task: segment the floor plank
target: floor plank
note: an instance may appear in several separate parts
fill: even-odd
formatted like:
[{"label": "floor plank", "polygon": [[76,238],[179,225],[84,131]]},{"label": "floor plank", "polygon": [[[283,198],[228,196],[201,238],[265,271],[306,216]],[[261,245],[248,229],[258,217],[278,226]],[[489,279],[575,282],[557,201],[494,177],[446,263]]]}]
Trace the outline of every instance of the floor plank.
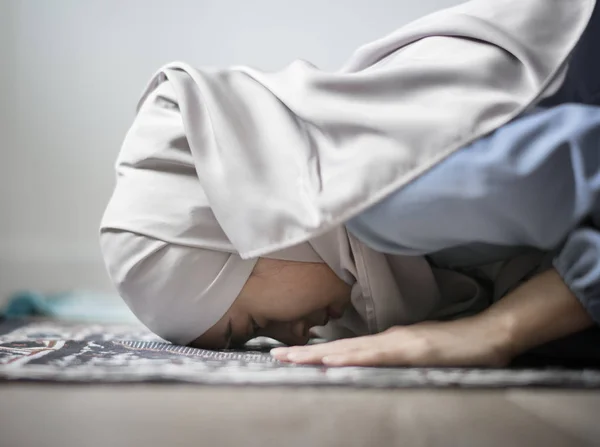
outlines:
[{"label": "floor plank", "polygon": [[[101,447],[139,446],[148,447],[171,445],[217,446],[337,446],[341,447],[402,445],[419,447],[518,446],[570,447],[592,445],[573,430],[568,430],[506,398],[505,391],[425,390],[373,390],[289,388],[217,388],[171,385],[91,386],[42,385],[13,384],[0,387],[0,446],[5,447],[30,446],[59,447],[78,446]],[[548,399],[553,399],[555,392],[547,392]]]},{"label": "floor plank", "polygon": [[514,390],[507,393],[506,398],[514,404],[551,424],[590,442],[594,445],[600,445],[600,393],[591,390],[569,391],[557,391],[549,395],[541,390]]}]

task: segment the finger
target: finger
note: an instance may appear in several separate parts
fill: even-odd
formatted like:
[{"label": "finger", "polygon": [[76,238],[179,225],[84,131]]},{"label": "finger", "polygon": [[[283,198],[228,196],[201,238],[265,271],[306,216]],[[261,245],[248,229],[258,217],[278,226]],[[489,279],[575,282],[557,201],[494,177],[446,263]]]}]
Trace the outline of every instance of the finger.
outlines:
[{"label": "finger", "polygon": [[271,350],[271,354],[278,358],[294,353],[307,353],[325,355],[335,353],[349,352],[353,350],[364,348],[372,344],[374,340],[374,336],[363,336],[365,337],[350,338],[321,344],[304,346],[298,346],[283,348],[276,348]]},{"label": "finger", "polygon": [[[297,350],[290,352],[278,352],[272,353],[273,357],[280,361],[296,363],[303,364],[320,364],[323,357],[332,353],[328,351],[326,352],[315,352],[299,350]],[[333,353],[338,353],[334,349]]]},{"label": "finger", "polygon": [[302,364],[321,364],[324,357],[342,355],[361,350],[369,351],[377,348],[377,344],[381,341],[378,338],[370,336],[353,339],[342,340],[325,344],[318,347],[314,346],[310,349],[303,347],[295,348],[287,350],[273,350],[273,356],[281,361]]},{"label": "finger", "polygon": [[324,355],[320,353],[302,352],[294,352],[290,353],[280,353],[272,354],[274,358],[280,361],[284,362],[288,362],[302,364],[321,364]]},{"label": "finger", "polygon": [[323,356],[322,354],[308,353],[299,352],[297,353],[290,353],[285,357],[285,361],[298,364],[322,364],[322,360]]},{"label": "finger", "polygon": [[318,349],[292,349],[282,350],[278,348],[271,351],[271,355],[277,359],[283,361],[289,361],[297,363],[320,363],[320,361],[324,356],[332,354],[340,354],[350,352],[356,349],[360,349],[360,346],[352,345],[344,345],[342,346],[339,345],[335,346],[329,346]]},{"label": "finger", "polygon": [[325,356],[320,360],[324,365],[336,367],[345,366],[402,366],[406,365],[406,359],[404,359],[400,352],[395,352],[388,350],[374,350],[359,350],[352,352],[341,354],[336,354]]}]

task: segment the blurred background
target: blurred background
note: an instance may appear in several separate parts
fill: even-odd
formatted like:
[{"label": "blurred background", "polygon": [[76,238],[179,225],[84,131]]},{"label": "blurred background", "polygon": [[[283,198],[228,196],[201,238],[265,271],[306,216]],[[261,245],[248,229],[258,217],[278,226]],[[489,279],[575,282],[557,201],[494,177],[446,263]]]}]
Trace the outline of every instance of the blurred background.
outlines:
[{"label": "blurred background", "polygon": [[296,58],[306,59],[326,70],[333,70],[343,63],[355,48],[431,11],[458,4],[462,0],[327,0],[284,1],[280,0],[170,0],[0,0],[0,306],[17,290],[27,289],[50,293],[79,289],[112,293],[100,256],[97,241],[97,231],[102,213],[111,193],[114,180],[113,165],[125,133],[133,120],[136,102],[147,81],[161,65],[174,60],[184,60],[196,66],[248,65],[266,70],[278,70]]}]

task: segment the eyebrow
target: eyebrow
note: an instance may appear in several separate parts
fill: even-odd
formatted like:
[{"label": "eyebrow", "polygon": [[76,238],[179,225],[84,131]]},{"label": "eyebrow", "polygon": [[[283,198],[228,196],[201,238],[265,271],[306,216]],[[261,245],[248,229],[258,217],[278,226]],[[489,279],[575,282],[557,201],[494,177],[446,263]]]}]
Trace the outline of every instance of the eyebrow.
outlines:
[{"label": "eyebrow", "polygon": [[232,324],[231,317],[228,322],[227,328],[224,335],[225,345],[224,349],[229,349],[232,339],[233,332],[232,329]]}]

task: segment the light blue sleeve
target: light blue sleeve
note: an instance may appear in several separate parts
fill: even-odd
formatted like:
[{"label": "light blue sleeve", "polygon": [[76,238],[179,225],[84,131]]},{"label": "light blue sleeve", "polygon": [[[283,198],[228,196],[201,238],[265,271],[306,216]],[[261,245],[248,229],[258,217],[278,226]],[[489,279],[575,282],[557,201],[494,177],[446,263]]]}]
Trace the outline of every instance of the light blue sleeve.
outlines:
[{"label": "light blue sleeve", "polygon": [[347,223],[348,229],[368,245],[382,252],[410,255],[433,253],[453,247],[490,245],[506,249],[518,246],[528,246],[546,250],[558,250],[554,265],[565,281],[596,321],[600,323],[600,167],[600,107],[577,105],[564,105],[546,110],[538,110],[513,122],[454,154],[408,185],[394,193]]}]

